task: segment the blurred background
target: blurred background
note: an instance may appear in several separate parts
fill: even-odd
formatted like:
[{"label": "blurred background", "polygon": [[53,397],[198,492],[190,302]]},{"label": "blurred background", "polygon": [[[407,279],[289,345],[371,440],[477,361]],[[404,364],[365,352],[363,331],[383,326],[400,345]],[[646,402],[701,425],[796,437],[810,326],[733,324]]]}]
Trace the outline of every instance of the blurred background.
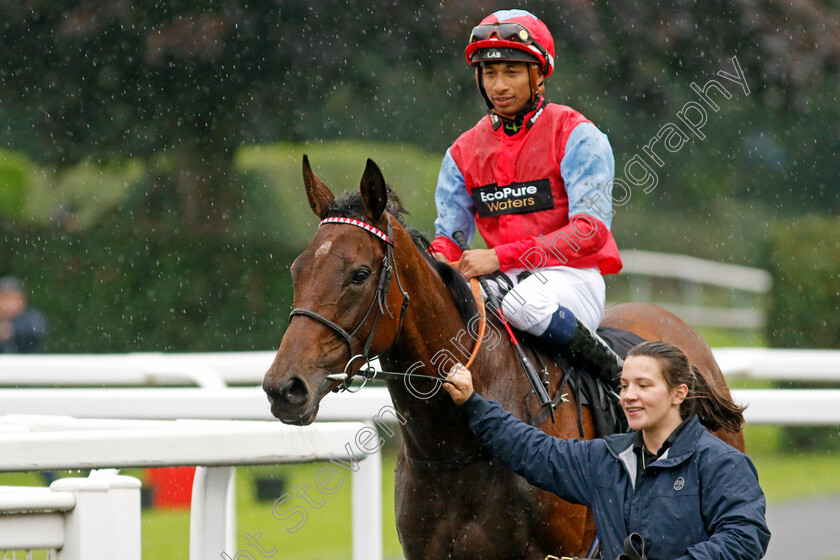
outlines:
[{"label": "blurred background", "polygon": [[[557,45],[556,70],[547,83],[547,99],[579,110],[609,136],[616,156],[617,178],[637,155],[657,174],[655,189],[628,179],[633,193],[617,207],[612,227],[620,249],[681,255],[745,268],[713,268],[721,278],[750,273],[746,286],[646,274],[642,263],[608,281],[608,301],[649,300],[686,310],[710,309],[725,321],[691,320],[714,346],[840,348],[840,30],[840,5],[830,0],[745,0],[613,2],[579,0],[525,1],[515,6],[493,1],[292,1],[0,0],[0,275],[21,279],[30,304],[44,314],[50,329],[43,349],[50,353],[88,353],[268,350],[279,346],[291,307],[290,265],[318,224],[306,203],[299,167],[305,152],[319,177],[336,192],[357,188],[367,157],[374,158],[409,210],[408,223],[432,236],[435,212],[433,194],[440,162],[447,147],[485,113],[463,53],[471,28],[495,9],[520,7],[539,15],[552,31]],[[781,470],[799,460],[812,477],[816,462],[840,450],[837,428],[814,434],[765,427],[752,433],[753,454],[782,455]],[[678,116],[712,78],[724,85],[732,96],[710,93],[720,110],[708,111],[701,138],[694,134],[676,151],[656,148],[662,162],[656,166],[643,150],[668,123],[684,127]],[[836,463],[829,462],[817,493],[840,492]],[[718,73],[734,74],[736,58],[749,91]],[[780,474],[783,495],[797,474]],[[702,261],[688,261],[687,269],[705,266]]]},{"label": "blurred background", "polygon": [[[375,159],[405,202],[411,225],[433,235],[433,193],[442,154],[453,140],[482,116],[484,109],[462,52],[471,27],[500,2],[330,2],[54,1],[0,1],[0,229],[0,272],[25,279],[30,301],[50,316],[49,352],[266,349],[279,344],[290,303],[289,263],[311,236],[316,220],[306,206],[300,175],[301,154],[308,152],[316,172],[336,191],[356,188],[367,157]],[[837,345],[838,238],[835,221],[840,207],[840,106],[837,102],[840,35],[835,2],[526,2],[523,6],[545,19],[557,42],[557,71],[548,81],[547,99],[577,108],[608,134],[616,155],[616,177],[635,154],[654,165],[642,150],[668,122],[684,127],[677,115],[687,102],[701,101],[693,88],[716,78],[732,94],[729,100],[710,89],[720,111],[709,110],[701,141],[695,134],[673,154],[659,146],[658,185],[647,195],[640,186],[617,208],[613,230],[621,248],[676,253],[769,270],[775,282],[767,300],[767,325],[756,334],[761,342],[791,346]],[[750,92],[716,73],[735,74],[732,58],[736,56]]]}]

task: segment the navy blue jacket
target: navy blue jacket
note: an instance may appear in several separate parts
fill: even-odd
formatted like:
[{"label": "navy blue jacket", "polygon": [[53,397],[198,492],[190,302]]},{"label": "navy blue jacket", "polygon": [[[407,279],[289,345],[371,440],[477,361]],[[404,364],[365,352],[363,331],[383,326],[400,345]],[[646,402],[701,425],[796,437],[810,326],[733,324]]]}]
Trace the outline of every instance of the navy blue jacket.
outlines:
[{"label": "navy blue jacket", "polygon": [[696,416],[687,423],[670,448],[644,471],[636,487],[636,456],[632,448],[634,433],[620,434],[594,440],[561,439],[550,436],[518,419],[495,402],[489,402],[475,392],[462,406],[473,432],[498,460],[533,484],[570,502],[585,505],[592,509],[604,559],[611,560],[621,554],[623,539],[633,531],[645,537],[648,560],[758,560],[764,556],[770,536],[765,517],[765,498],[759,486],[756,470],[749,458],[705,430]]},{"label": "navy blue jacket", "polygon": [[0,340],[0,353],[19,354],[41,353],[43,349],[43,343],[47,333],[46,321],[41,313],[29,307],[18,316],[10,320],[12,331],[11,337],[5,340]]}]

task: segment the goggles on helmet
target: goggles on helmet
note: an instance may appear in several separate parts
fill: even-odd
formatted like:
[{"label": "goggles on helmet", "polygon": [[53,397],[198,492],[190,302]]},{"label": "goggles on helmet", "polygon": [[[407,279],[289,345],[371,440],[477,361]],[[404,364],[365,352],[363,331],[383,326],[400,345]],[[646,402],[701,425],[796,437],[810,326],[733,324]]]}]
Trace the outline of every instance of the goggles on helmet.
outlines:
[{"label": "goggles on helmet", "polygon": [[517,23],[507,22],[479,25],[473,28],[470,36],[469,43],[491,39],[494,35],[499,40],[514,42],[533,47],[542,55],[547,64],[551,57],[544,47],[534,40],[527,28]]}]

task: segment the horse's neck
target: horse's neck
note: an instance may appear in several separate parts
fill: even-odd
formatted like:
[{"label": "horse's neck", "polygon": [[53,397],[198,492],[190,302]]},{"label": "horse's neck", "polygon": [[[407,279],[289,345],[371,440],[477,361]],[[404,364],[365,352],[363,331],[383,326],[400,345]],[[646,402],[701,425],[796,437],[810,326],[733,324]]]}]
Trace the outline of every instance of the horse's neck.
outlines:
[{"label": "horse's neck", "polygon": [[[414,378],[409,378],[402,380],[388,382],[388,389],[395,407],[404,421],[400,426],[409,457],[416,459],[438,461],[459,457],[475,449],[476,445],[468,429],[464,418],[440,383]],[[424,375],[437,375],[437,367],[431,361],[435,354],[431,348],[410,349],[401,346],[388,354],[398,358],[392,360],[383,355],[382,362],[386,369],[394,368],[395,371],[409,372]],[[442,440],[447,443],[441,446]]]},{"label": "horse's neck", "polygon": [[[475,341],[467,333],[446,287],[438,275],[424,263],[422,269],[403,272],[411,299],[411,303],[400,338],[395,345],[381,360],[386,369],[440,377],[456,361],[465,364],[468,358],[462,349],[472,350]],[[410,457],[428,460],[445,460],[475,450],[476,442],[467,428],[465,420],[441,384],[414,378],[403,381],[390,381],[388,385],[395,407],[407,421],[402,425],[403,437]],[[474,373],[482,362],[487,363],[486,359],[476,361]]]}]

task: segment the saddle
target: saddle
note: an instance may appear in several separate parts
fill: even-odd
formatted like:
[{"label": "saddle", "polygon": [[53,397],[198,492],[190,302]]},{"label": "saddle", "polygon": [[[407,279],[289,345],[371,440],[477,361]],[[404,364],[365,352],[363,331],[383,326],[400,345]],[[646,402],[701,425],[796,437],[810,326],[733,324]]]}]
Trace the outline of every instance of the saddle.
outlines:
[{"label": "saddle", "polygon": [[[591,375],[570,361],[561,353],[555,353],[554,360],[564,373],[563,380],[552,403],[556,407],[564,397],[563,385],[567,384],[575,396],[578,408],[578,425],[580,437],[584,437],[581,413],[581,406],[588,406],[592,414],[596,437],[602,437],[616,433],[626,432],[628,428],[625,415],[621,409],[616,389],[601,379]],[[646,340],[627,330],[609,326],[599,326],[595,333],[623,360],[630,348]],[[500,270],[485,276],[492,282],[500,301],[514,286],[513,282]],[[532,351],[538,348],[546,350],[544,342],[540,342],[535,336],[515,329],[520,341],[526,341]],[[529,419],[529,423],[537,427],[552,413],[545,407],[540,413]],[[524,270],[517,278],[519,282],[531,274]]]},{"label": "saddle", "polygon": [[[613,434],[626,432],[628,428],[625,415],[620,406],[619,397],[614,388],[600,378],[592,375],[570,361],[562,354],[558,354],[553,357],[555,362],[565,373],[555,401],[564,393],[563,387],[567,385],[575,397],[578,409],[577,413],[579,434],[583,439],[582,406],[588,406],[592,415],[596,438]],[[595,332],[623,359],[632,347],[645,340],[630,331],[614,327],[602,326]],[[534,336],[523,332],[523,337],[532,349],[544,347]],[[538,426],[547,418],[548,413],[544,410],[532,419],[531,424]]]}]

